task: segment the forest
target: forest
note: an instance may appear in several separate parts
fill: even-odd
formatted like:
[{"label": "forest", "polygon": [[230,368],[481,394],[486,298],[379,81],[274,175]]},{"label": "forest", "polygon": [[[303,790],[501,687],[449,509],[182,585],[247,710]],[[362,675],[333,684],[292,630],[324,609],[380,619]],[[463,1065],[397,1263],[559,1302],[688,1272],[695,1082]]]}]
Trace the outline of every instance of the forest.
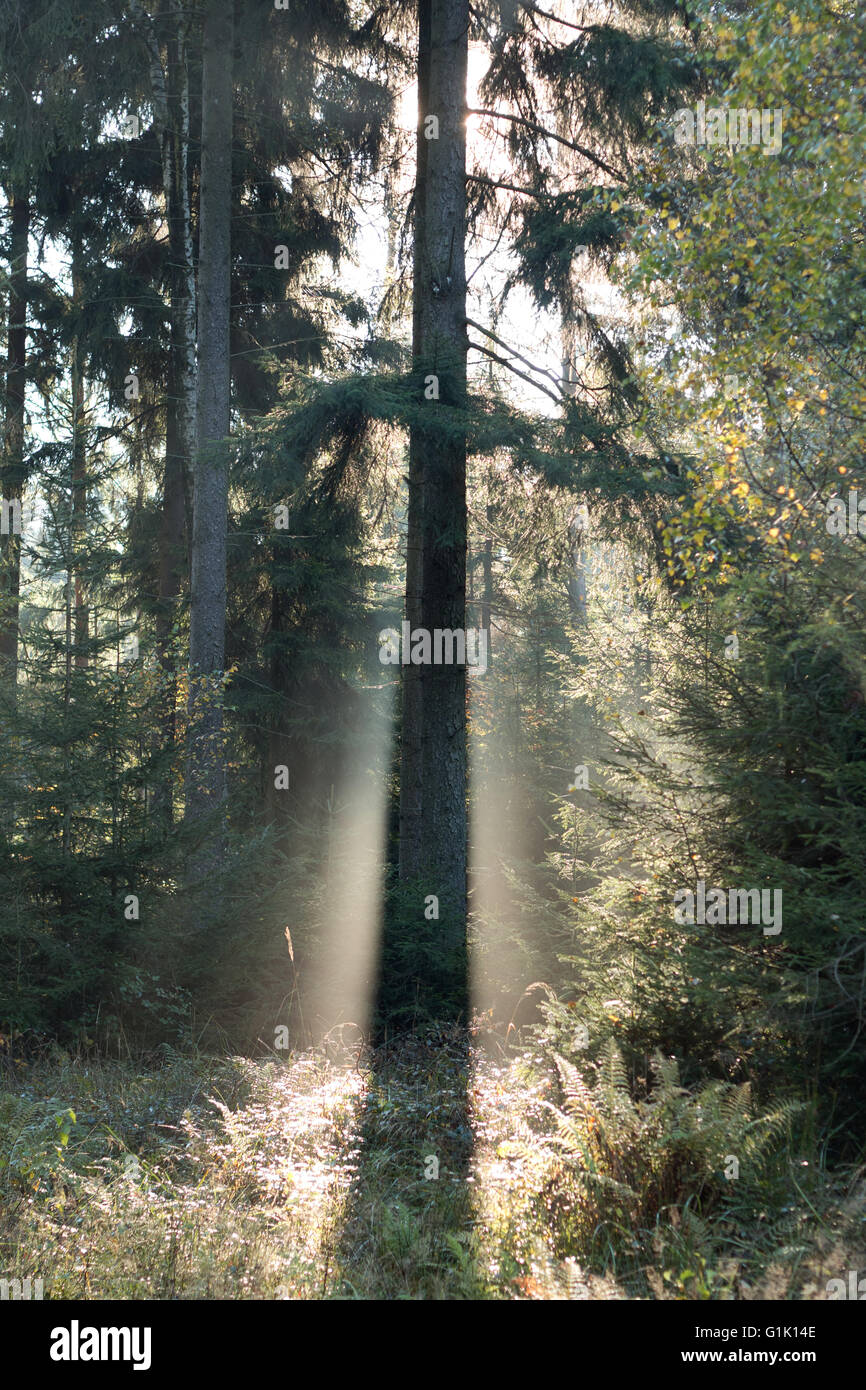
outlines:
[{"label": "forest", "polygon": [[[866,1300],[866,552],[866,25],[857,0],[69,0],[0,0],[0,1301],[555,1301],[688,1305],[691,1326],[711,1315],[753,1324],[762,1304]],[[88,1355],[61,1338],[54,1361]]]}]

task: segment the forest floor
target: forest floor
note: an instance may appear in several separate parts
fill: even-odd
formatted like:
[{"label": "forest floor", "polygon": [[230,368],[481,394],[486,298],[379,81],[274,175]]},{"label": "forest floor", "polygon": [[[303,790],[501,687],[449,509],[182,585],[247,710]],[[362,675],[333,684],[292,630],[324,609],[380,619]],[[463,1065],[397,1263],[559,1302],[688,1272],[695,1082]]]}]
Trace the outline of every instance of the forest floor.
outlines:
[{"label": "forest floor", "polygon": [[[167,1055],[157,1066],[55,1054],[40,1061],[5,1061],[0,1088],[0,1275],[43,1279],[46,1299],[421,1299],[826,1298],[826,1278],[863,1265],[866,1196],[861,1173],[835,1182],[824,1174],[792,1204],[776,1199],[748,1232],[729,1211],[716,1227],[689,1217],[689,1199],[659,1213],[656,1234],[631,1232],[625,1244],[581,1222],[581,1199],[555,1140],[553,1081],[541,1074],[526,1051],[495,1056],[463,1040],[418,1038],[360,1061],[311,1052],[260,1061]],[[616,1184],[611,1182],[611,1230],[617,1226]]]}]

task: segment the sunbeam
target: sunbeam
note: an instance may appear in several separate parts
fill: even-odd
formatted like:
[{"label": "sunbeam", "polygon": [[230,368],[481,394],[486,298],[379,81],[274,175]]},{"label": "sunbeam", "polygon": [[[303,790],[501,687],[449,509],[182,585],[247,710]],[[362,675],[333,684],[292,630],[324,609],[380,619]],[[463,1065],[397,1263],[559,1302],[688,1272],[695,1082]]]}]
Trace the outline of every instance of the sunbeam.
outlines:
[{"label": "sunbeam", "polygon": [[378,703],[371,700],[359,733],[355,765],[329,793],[327,842],[317,911],[318,946],[306,986],[302,988],[305,1015],[315,1040],[328,1036],[355,1044],[369,1032],[376,993],[381,940],[385,854],[388,808],[388,767],[392,755],[394,687],[389,685]]}]

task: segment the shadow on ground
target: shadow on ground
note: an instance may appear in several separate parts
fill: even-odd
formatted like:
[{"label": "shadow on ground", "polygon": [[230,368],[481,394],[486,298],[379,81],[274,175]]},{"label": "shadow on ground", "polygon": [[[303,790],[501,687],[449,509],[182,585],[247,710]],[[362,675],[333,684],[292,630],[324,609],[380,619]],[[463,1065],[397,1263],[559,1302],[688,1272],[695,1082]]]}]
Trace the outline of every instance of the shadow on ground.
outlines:
[{"label": "shadow on ground", "polygon": [[473,1139],[469,1110],[469,1038],[462,1025],[439,1025],[383,1043],[369,1054],[370,1081],[362,1105],[357,1170],[348,1196],[338,1253],[338,1275],[332,1288],[332,1297],[373,1299],[468,1299],[481,1296],[474,1253],[471,1167]]}]

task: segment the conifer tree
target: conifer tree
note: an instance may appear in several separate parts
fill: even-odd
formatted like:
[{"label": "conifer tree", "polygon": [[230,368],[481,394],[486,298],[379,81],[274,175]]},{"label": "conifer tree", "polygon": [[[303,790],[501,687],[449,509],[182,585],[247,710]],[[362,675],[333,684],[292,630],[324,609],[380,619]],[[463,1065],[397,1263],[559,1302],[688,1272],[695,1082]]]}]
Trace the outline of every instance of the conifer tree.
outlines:
[{"label": "conifer tree", "polygon": [[[407,574],[407,614],[431,640],[435,630],[465,630],[466,541],[466,383],[465,180],[466,174],[465,111],[469,7],[457,0],[422,0],[419,10],[419,102],[413,302],[415,388],[425,405],[412,431],[410,446],[410,568]],[[403,740],[416,756],[405,763],[407,807],[400,816],[407,840],[400,862],[403,876],[418,874],[456,917],[459,932],[465,912],[466,820],[465,664],[435,665],[429,651],[412,678],[419,690],[403,710]],[[435,429],[425,427],[426,411],[435,417]]]},{"label": "conifer tree", "polygon": [[[222,703],[225,639],[227,522],[230,415],[230,281],[231,244],[234,15],[233,0],[210,0],[205,15],[202,49],[202,146],[199,209],[197,449],[194,477],[190,591],[190,683],[186,809],[187,820],[192,823],[208,814],[221,819],[225,794]],[[222,829],[217,823],[202,861],[193,870],[193,877],[220,862]]]}]

